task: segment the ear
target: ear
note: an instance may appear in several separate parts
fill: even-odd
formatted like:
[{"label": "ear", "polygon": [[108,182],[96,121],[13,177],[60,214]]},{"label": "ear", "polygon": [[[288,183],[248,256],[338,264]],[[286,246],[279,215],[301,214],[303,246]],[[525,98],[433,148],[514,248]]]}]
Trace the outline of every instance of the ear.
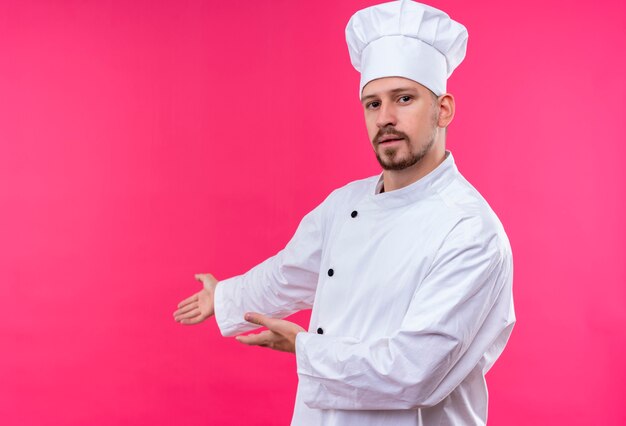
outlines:
[{"label": "ear", "polygon": [[439,112],[439,117],[437,125],[441,128],[446,128],[450,124],[454,117],[455,111],[455,101],[453,95],[446,93],[440,96],[439,96],[437,101]]}]

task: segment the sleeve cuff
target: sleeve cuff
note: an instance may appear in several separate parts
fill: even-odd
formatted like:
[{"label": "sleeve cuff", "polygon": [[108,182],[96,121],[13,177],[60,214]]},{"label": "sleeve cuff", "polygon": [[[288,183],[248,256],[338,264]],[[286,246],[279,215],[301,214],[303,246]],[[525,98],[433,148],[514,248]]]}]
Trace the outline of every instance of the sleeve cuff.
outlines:
[{"label": "sleeve cuff", "polygon": [[310,377],[312,368],[309,359],[306,348],[308,343],[311,339],[316,337],[316,335],[312,333],[306,332],[299,332],[296,337],[296,352],[297,374],[300,375],[302,374]]},{"label": "sleeve cuff", "polygon": [[235,334],[232,320],[229,320],[230,315],[229,302],[227,295],[224,294],[225,290],[224,286],[229,284],[228,283],[233,278],[224,280],[218,282],[214,292],[214,315],[221,334],[225,337],[231,336]]}]

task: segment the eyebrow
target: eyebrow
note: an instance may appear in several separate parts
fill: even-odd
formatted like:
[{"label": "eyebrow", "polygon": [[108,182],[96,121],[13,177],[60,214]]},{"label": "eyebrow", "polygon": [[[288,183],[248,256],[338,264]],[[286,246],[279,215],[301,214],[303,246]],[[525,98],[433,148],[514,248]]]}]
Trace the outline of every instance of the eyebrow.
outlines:
[{"label": "eyebrow", "polygon": [[[401,88],[396,88],[389,91],[387,92],[392,95],[400,92],[404,92],[407,91],[415,93],[417,92],[414,88],[410,87],[399,87]],[[375,98],[379,96],[378,94],[372,94],[362,98],[361,101],[362,103],[370,99]]]}]

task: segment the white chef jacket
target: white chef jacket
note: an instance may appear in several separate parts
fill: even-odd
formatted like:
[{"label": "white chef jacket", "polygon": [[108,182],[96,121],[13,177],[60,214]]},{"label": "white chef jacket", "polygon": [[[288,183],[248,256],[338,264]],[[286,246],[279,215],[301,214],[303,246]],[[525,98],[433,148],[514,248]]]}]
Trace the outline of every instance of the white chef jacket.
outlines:
[{"label": "white chef jacket", "polygon": [[356,181],[334,191],[316,208],[304,217],[292,239],[282,251],[240,276],[221,281],[215,291],[215,316],[223,336],[235,335],[258,327],[243,320],[244,312],[254,311],[279,319],[301,309],[312,308],[309,331],[297,334],[296,355],[299,380],[292,425],[366,426],[371,425],[485,425],[487,418],[487,389],[484,376],[503,350],[515,321],[512,297],[512,257],[509,241],[500,222],[484,199],[459,172],[449,151],[446,159],[428,175],[401,189],[381,193],[382,175]]}]

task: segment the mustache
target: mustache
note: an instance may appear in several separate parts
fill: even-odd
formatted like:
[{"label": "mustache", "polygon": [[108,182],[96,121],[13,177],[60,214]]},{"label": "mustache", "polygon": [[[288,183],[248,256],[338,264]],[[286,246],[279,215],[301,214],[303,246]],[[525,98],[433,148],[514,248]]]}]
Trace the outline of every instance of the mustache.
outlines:
[{"label": "mustache", "polygon": [[399,138],[403,138],[407,140],[408,140],[408,135],[407,135],[403,132],[399,131],[392,127],[385,127],[381,129],[380,129],[375,136],[374,139],[375,144],[378,144],[380,140],[383,136],[388,136],[390,135]]}]

